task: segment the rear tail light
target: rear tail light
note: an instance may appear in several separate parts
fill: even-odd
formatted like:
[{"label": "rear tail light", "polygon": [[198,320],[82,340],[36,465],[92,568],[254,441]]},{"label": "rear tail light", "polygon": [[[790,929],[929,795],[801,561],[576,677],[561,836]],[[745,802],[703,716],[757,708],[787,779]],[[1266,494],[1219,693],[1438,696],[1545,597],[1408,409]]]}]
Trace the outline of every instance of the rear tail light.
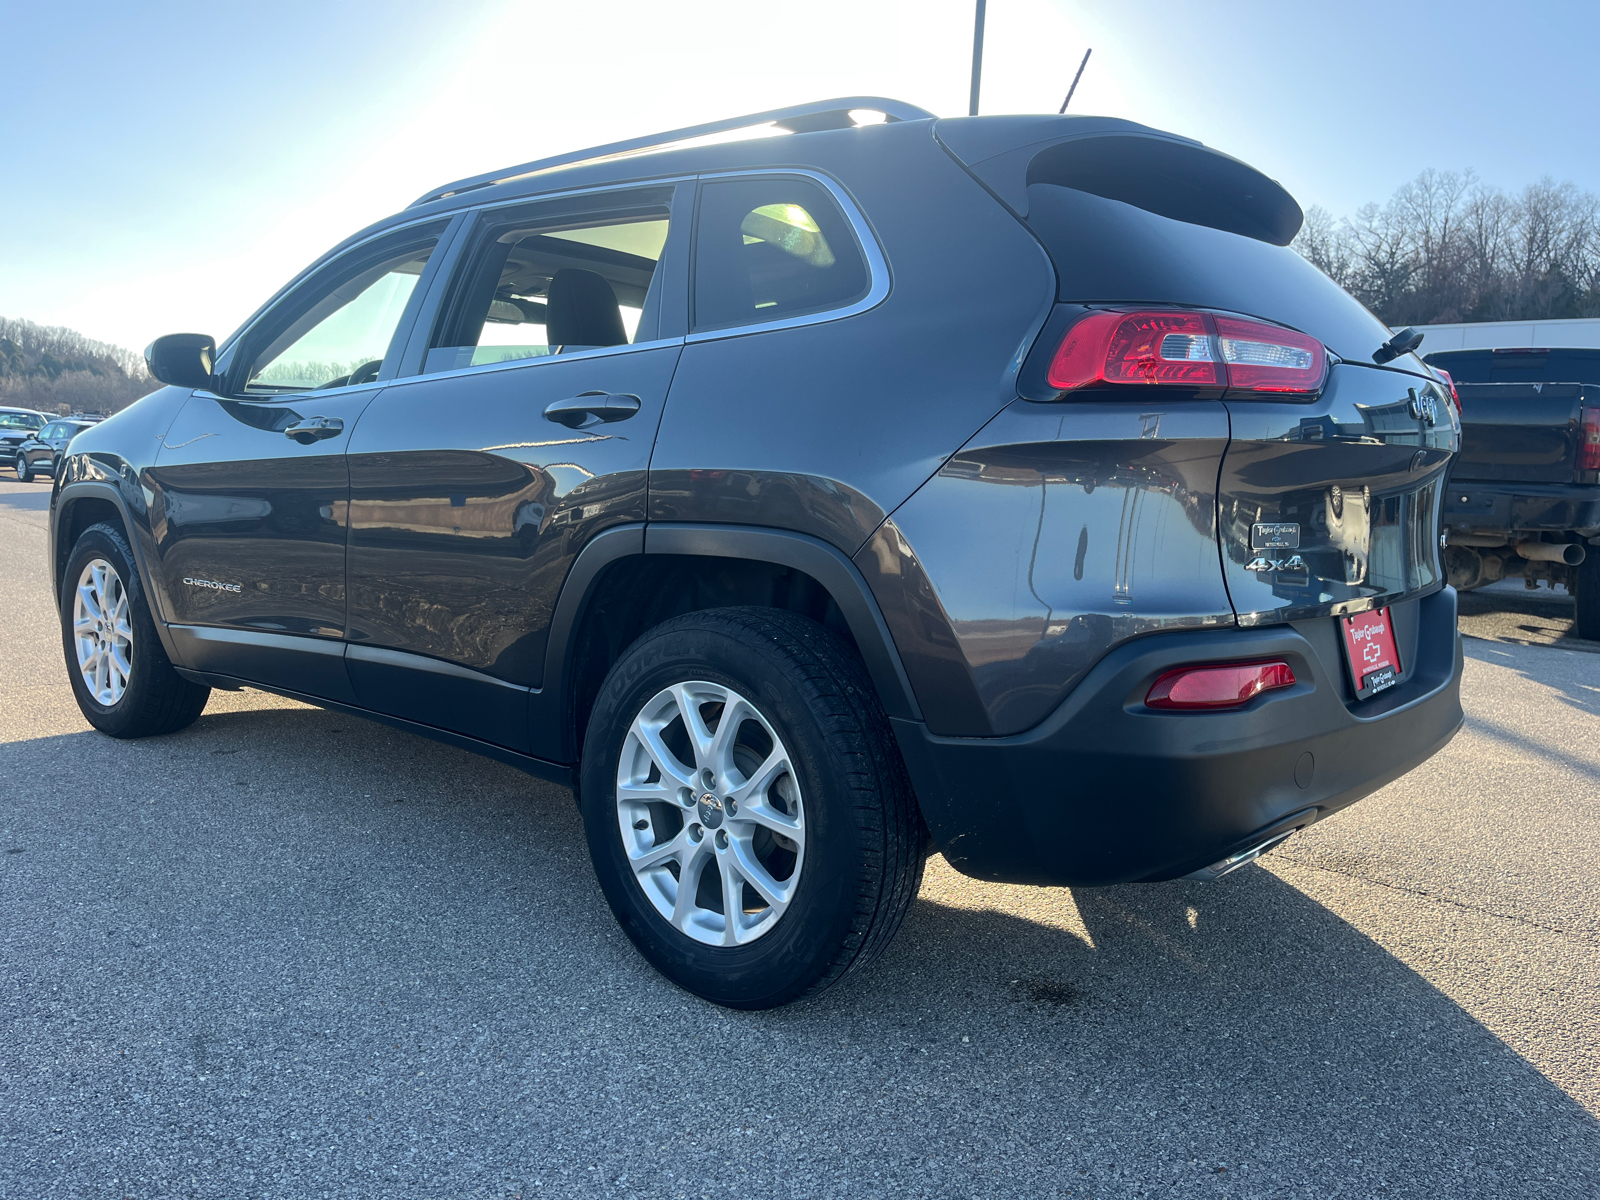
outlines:
[{"label": "rear tail light", "polygon": [[1433,371],[1445,384],[1452,402],[1459,416],[1462,412],[1462,407],[1460,398],[1452,376],[1448,371],[1434,366]]},{"label": "rear tail light", "polygon": [[1600,407],[1583,407],[1581,413],[1577,462],[1577,469],[1581,471],[1600,471]]},{"label": "rear tail light", "polygon": [[1327,353],[1316,339],[1270,324],[1196,311],[1153,310],[1129,312],[1099,311],[1089,313],[1067,331],[1046,373],[1050,386],[1065,391],[1092,385],[1156,384],[1195,387],[1224,387],[1247,391],[1305,394],[1317,391],[1325,381]]},{"label": "rear tail light", "polygon": [[1147,706],[1159,709],[1192,709],[1209,710],[1240,707],[1263,692],[1293,686],[1296,681],[1290,665],[1282,660],[1240,664],[1210,664],[1179,668],[1165,673],[1156,680],[1145,700]]}]

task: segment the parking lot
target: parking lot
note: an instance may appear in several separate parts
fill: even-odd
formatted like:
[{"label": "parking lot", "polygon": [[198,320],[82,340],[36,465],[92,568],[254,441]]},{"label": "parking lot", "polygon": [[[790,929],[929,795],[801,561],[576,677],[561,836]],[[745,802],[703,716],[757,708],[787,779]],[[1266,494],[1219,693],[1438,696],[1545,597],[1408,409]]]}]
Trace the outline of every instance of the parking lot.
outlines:
[{"label": "parking lot", "polygon": [[614,924],[594,882],[570,793],[456,749],[254,691],[215,694],[199,724],[174,737],[121,744],[88,731],[68,691],[44,559],[47,484],[0,483],[0,914],[0,1197],[10,1197],[1053,1196],[1311,1197],[1600,1196],[1600,656],[1516,631],[1561,614],[1468,615],[1465,731],[1416,772],[1224,881],[1072,890],[980,885],[933,859],[919,902],[884,960],[821,998],[767,1014],[721,1011],[676,990],[643,963]]}]

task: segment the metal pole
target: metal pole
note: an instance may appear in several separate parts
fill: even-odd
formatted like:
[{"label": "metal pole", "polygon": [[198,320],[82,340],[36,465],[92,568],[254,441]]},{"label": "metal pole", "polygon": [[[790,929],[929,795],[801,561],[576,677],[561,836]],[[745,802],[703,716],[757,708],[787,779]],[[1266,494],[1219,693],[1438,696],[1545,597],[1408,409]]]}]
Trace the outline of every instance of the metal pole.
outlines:
[{"label": "metal pole", "polygon": [[981,78],[982,56],[986,6],[986,0],[976,0],[976,7],[969,107],[969,115],[974,116],[978,115]]},{"label": "metal pole", "polygon": [[1073,95],[1092,51],[1092,49],[1087,49],[1072,83],[1060,109],[1057,114],[1064,114]]}]

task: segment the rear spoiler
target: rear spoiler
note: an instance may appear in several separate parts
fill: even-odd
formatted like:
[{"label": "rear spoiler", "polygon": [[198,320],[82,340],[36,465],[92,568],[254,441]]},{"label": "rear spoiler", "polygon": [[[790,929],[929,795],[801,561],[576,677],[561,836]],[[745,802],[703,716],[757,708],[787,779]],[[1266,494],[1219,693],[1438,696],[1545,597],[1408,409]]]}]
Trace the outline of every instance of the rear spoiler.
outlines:
[{"label": "rear spoiler", "polygon": [[1112,117],[1050,116],[947,118],[934,123],[934,134],[947,151],[1015,213],[1025,219],[1029,208],[1027,186],[1042,183],[1066,187],[1123,202],[1165,217],[1239,234],[1275,245],[1288,246],[1304,221],[1301,207],[1282,186],[1249,165],[1195,141]]}]

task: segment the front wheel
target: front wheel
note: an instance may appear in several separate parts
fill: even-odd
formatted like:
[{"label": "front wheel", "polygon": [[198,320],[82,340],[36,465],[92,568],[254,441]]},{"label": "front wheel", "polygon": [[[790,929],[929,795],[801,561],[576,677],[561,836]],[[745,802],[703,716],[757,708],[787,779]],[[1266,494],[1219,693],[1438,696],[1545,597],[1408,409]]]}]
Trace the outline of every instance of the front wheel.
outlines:
[{"label": "front wheel", "polygon": [[783,611],[734,607],[678,617],[644,634],[611,669],[596,701],[585,738],[580,795],[587,836],[599,881],[619,922],[642,954],[668,978],[709,1001],[736,1008],[769,1008],[821,990],[876,958],[893,936],[919,889],[927,837],[888,724],[859,660],[840,640],[812,621]]},{"label": "front wheel", "polygon": [[193,723],[204,708],[211,689],[185,680],[175,672],[161,645],[128,543],[117,527],[99,523],[84,531],[70,555],[63,580],[60,612],[64,653],[72,687],[81,712],[95,729],[117,738],[136,738],[175,732]]},{"label": "front wheel", "polygon": [[1589,546],[1585,561],[1577,567],[1571,569],[1575,572],[1577,585],[1574,590],[1576,634],[1583,639],[1600,641],[1600,546]]},{"label": "front wheel", "polygon": [[26,483],[31,482],[32,476],[31,468],[25,456],[19,452],[14,464],[16,476],[19,482]]}]

